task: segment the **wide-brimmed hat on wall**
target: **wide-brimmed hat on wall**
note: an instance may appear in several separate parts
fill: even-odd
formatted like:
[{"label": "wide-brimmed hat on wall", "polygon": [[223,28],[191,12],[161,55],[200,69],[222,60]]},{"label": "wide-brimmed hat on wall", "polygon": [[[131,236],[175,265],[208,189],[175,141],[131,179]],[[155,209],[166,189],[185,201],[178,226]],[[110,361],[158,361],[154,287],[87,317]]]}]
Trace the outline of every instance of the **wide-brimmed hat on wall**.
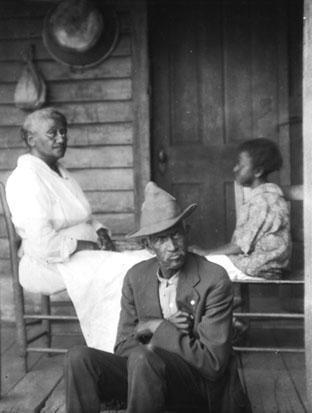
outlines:
[{"label": "wide-brimmed hat on wall", "polygon": [[158,233],[167,230],[192,213],[197,206],[198,205],[194,203],[190,205],[182,211],[175,198],[167,192],[156,185],[154,182],[150,181],[145,188],[145,199],[142,205],[140,221],[140,229],[127,235],[128,238],[135,238],[142,237]]},{"label": "wide-brimmed hat on wall", "polygon": [[59,3],[48,12],[44,20],[43,29],[43,42],[48,51],[55,60],[67,65],[78,68],[85,68],[93,66],[99,63],[109,56],[116,45],[119,33],[119,26],[116,14],[112,8],[108,6],[99,4],[97,5],[91,1],[85,0],[64,0]]}]

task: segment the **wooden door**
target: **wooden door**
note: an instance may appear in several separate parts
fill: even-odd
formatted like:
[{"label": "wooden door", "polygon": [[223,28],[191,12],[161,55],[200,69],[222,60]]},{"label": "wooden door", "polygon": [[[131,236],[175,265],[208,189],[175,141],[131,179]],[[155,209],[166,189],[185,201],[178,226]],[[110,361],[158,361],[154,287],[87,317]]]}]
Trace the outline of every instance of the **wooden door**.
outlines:
[{"label": "wooden door", "polygon": [[[282,176],[283,183],[288,183],[288,134],[287,89],[286,16],[278,1],[245,1],[235,0],[231,1],[177,3],[171,6],[158,4],[149,9],[151,65],[151,91],[152,177],[161,186],[174,194],[183,206],[198,201],[199,207],[192,217],[191,241],[207,247],[215,246],[229,240],[234,227],[234,195],[232,170],[235,162],[237,145],[243,140],[259,137],[267,137],[279,142],[287,165]],[[274,180],[279,180],[281,176],[276,175]]]}]

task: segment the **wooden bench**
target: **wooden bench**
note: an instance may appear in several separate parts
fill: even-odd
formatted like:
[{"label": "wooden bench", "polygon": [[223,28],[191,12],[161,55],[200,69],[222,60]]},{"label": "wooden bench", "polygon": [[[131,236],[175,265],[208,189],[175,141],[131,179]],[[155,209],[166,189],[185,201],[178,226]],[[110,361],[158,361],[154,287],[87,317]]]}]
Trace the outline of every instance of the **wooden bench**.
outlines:
[{"label": "wooden bench", "polygon": [[[250,288],[252,285],[263,286],[289,286],[293,287],[304,286],[303,270],[295,268],[295,267],[289,272],[285,273],[285,277],[281,279],[257,279],[238,281],[234,281],[234,284],[240,285],[242,299],[244,304],[242,311],[235,311],[233,316],[250,320],[275,320],[279,321],[292,320],[304,320],[304,312],[262,312],[264,311],[254,312],[250,312]],[[305,352],[304,348],[290,347],[283,347],[239,346],[235,346],[234,350],[242,352]],[[291,204],[291,208],[294,201],[299,201],[302,205],[303,197],[303,189],[302,185],[297,185],[293,186],[283,186],[283,190],[286,198]],[[246,192],[243,188],[236,185],[235,188],[236,210],[238,211],[241,204],[245,200]],[[292,232],[297,242],[296,234],[301,233],[300,229],[296,228],[293,221],[292,223]]]}]

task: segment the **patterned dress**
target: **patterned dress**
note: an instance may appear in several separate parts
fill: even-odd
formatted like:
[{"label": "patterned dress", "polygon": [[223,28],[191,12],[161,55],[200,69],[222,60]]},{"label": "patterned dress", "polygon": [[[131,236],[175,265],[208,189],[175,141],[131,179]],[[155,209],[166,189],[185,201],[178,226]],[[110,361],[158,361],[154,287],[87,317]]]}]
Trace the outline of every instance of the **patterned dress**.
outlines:
[{"label": "patterned dress", "polygon": [[291,253],[290,222],[288,204],[284,197],[282,190],[275,183],[264,183],[250,191],[250,195],[247,201],[242,205],[237,221],[236,228],[232,237],[232,242],[240,247],[244,254],[228,256],[234,265],[244,273],[250,276],[271,278],[279,275],[289,264]]}]

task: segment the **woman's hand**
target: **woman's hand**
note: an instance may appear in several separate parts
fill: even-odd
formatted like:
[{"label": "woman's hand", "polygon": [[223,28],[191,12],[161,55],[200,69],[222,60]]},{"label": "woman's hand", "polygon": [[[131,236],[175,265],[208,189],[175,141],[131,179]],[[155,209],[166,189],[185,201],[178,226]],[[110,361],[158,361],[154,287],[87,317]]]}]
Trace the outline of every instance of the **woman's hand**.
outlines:
[{"label": "woman's hand", "polygon": [[108,233],[107,229],[103,228],[101,228],[97,231],[98,237],[98,243],[99,249],[104,250],[108,250],[115,251],[116,249],[116,248]]}]

